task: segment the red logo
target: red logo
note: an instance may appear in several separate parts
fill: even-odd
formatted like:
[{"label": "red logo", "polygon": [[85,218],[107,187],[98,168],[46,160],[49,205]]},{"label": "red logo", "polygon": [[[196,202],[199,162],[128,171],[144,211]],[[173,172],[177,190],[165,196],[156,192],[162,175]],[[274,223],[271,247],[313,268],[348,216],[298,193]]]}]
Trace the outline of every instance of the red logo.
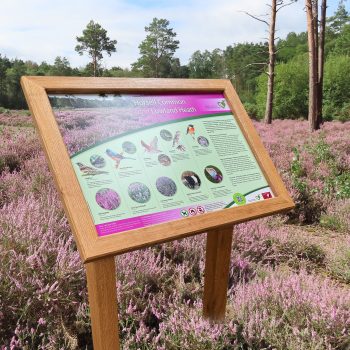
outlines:
[{"label": "red logo", "polygon": [[189,209],[189,213],[191,216],[195,216],[197,213],[196,209],[195,208],[191,208]]},{"label": "red logo", "polygon": [[204,207],[200,206],[197,207],[197,212],[200,214],[204,214],[205,212],[205,211]]},{"label": "red logo", "polygon": [[263,198],[266,199],[271,199],[272,197],[272,196],[271,192],[266,192],[262,193]]}]

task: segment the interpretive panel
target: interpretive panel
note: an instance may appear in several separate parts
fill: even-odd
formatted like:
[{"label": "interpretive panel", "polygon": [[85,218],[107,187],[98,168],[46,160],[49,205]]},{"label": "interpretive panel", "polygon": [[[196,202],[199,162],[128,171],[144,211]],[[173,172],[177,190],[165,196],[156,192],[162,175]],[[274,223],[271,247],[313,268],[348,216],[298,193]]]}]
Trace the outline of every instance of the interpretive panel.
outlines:
[{"label": "interpretive panel", "polygon": [[209,212],[269,199],[274,196],[222,93],[194,94],[167,94],[49,95],[56,119],[72,162],[78,180],[94,221],[98,235],[102,236],[125,231],[192,216],[202,215]]}]

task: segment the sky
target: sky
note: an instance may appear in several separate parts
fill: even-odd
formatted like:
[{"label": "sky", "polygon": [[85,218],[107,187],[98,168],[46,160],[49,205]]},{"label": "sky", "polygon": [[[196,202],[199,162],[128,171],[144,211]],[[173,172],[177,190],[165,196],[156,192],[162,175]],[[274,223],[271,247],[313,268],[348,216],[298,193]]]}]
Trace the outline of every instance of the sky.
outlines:
[{"label": "sky", "polygon": [[[67,57],[73,67],[85,66],[89,61],[88,56],[80,56],[75,51],[76,37],[81,35],[88,22],[92,19],[106,29],[110,38],[117,40],[117,52],[110,57],[106,56],[102,62],[105,67],[119,66],[125,68],[139,58],[139,45],[146,35],[144,29],[154,17],[167,19],[176,33],[180,44],[175,56],[181,59],[181,64],[186,64],[195,50],[212,50],[216,48],[224,49],[226,46],[241,42],[255,42],[264,41],[267,36],[267,26],[251,18],[244,13],[245,11],[255,15],[264,15],[268,13],[267,0],[157,0],[57,0],[53,1],[43,0],[0,0],[0,54],[12,59],[16,58],[38,62],[46,61],[51,64],[57,56]],[[277,37],[284,38],[290,31],[299,32],[306,31],[306,19],[303,0],[281,9],[277,19]],[[332,15],[338,6],[338,0],[328,0],[327,16]],[[344,4],[350,12],[350,0]]]}]

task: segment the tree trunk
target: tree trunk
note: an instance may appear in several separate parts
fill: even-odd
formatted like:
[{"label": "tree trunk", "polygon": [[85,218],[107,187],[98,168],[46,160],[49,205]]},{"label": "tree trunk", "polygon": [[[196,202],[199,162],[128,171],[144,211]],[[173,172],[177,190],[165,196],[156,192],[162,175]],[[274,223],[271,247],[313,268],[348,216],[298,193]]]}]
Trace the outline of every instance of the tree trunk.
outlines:
[{"label": "tree trunk", "polygon": [[319,129],[320,125],[318,121],[319,101],[318,102],[319,92],[319,75],[318,70],[319,66],[318,59],[319,44],[318,23],[318,0],[312,0],[313,12],[313,25],[314,29],[315,45],[315,56],[314,63],[315,67],[316,81],[315,83],[317,92],[316,93],[316,115],[315,126],[315,130]]},{"label": "tree trunk", "polygon": [[96,77],[97,67],[97,61],[96,56],[93,56],[93,76]]},{"label": "tree trunk", "polygon": [[318,125],[321,125],[323,122],[322,108],[323,96],[323,86],[324,64],[324,55],[325,37],[326,15],[327,4],[327,0],[322,0],[321,9],[320,29],[319,36],[318,59],[318,96],[317,100],[318,104],[317,109],[317,115]]},{"label": "tree trunk", "polygon": [[305,0],[306,9],[307,17],[308,41],[309,53],[309,109],[308,116],[310,131],[314,131],[319,128],[317,121],[317,95],[318,91],[317,86],[318,79],[317,70],[317,54],[315,38],[315,15],[313,10],[314,8],[312,0]]},{"label": "tree trunk", "polygon": [[275,33],[276,15],[277,11],[276,4],[276,0],[272,0],[271,7],[271,16],[269,28],[269,54],[268,75],[267,98],[266,102],[265,117],[265,121],[268,125],[272,123],[273,100],[274,94],[274,88],[275,66],[275,60],[276,56],[275,47]]}]

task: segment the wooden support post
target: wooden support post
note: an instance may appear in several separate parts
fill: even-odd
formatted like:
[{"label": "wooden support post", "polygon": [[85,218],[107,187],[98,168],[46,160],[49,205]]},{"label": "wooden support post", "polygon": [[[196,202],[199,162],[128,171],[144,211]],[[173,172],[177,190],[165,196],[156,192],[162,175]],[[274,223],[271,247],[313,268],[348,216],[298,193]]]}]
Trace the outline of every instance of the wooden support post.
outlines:
[{"label": "wooden support post", "polygon": [[88,289],[88,293],[90,309],[92,330],[94,350],[119,350],[119,328],[117,304],[116,285],[116,277],[115,260],[113,256],[86,263],[86,270]]},{"label": "wooden support post", "polygon": [[206,256],[204,292],[203,303],[203,316],[213,321],[223,321],[225,317],[229,273],[231,249],[233,233],[233,226],[220,228],[207,232]]}]

